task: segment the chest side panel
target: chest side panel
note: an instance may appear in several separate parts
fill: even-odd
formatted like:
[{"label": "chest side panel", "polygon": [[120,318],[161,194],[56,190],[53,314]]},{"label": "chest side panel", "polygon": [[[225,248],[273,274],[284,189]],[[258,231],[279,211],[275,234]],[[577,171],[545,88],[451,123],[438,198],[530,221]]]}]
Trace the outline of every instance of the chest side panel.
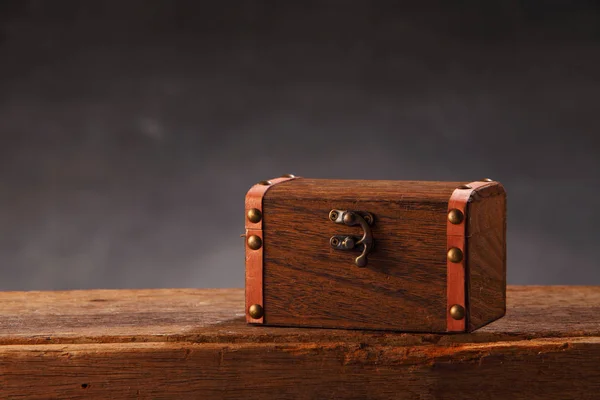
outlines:
[{"label": "chest side panel", "polygon": [[504,316],[506,307],[506,195],[502,186],[498,184],[478,191],[469,205],[469,217],[467,230],[468,238],[468,264],[467,276],[469,311],[469,332]]},{"label": "chest side panel", "polygon": [[[286,196],[274,189],[264,198],[264,292],[265,324],[276,325],[384,329],[431,332],[446,330],[446,218],[447,200],[455,185],[451,183],[445,193],[434,199],[424,197],[420,199],[399,194],[385,199],[369,193],[361,192],[354,195],[329,190],[318,196]],[[372,230],[375,246],[365,269],[357,267],[353,261],[360,252],[335,250],[329,243],[331,236],[338,234],[361,235],[361,227],[349,227],[331,222],[328,216],[331,209],[369,211],[376,217]]]}]

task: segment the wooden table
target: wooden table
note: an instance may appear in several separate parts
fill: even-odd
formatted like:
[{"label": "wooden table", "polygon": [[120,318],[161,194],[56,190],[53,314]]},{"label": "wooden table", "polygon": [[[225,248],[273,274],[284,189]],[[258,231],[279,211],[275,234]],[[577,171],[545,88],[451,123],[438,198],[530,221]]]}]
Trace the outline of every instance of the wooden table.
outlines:
[{"label": "wooden table", "polygon": [[254,327],[245,325],[243,313],[243,289],[102,290],[57,292],[0,292],[0,399],[211,399],[215,398],[280,399],[600,399],[600,287],[509,287],[507,317],[470,334],[404,334],[368,331]]}]

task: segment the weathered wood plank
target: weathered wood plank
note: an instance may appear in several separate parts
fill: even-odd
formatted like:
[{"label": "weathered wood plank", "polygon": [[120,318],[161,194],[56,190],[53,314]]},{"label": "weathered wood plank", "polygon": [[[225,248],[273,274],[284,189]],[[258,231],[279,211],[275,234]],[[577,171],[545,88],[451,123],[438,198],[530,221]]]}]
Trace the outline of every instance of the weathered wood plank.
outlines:
[{"label": "weathered wood plank", "polygon": [[132,398],[155,399],[165,398],[182,399],[240,398],[249,399],[472,399],[586,399],[599,398],[593,391],[600,388],[600,340],[596,338],[566,339],[540,339],[496,344],[492,346],[477,344],[439,348],[432,346],[422,348],[387,346],[363,346],[343,343],[321,344],[268,343],[248,344],[134,343],[102,344],[52,345],[45,346],[16,345],[0,347],[2,398],[56,399],[125,399]]},{"label": "weathered wood plank", "polygon": [[472,334],[434,335],[247,326],[244,321],[242,289],[202,290],[181,289],[159,290],[45,292],[0,292],[0,398],[19,399],[139,398],[144,399],[279,398],[321,399],[325,398],[382,399],[531,399],[600,398],[600,287],[509,287],[507,316]]},{"label": "weathered wood plank", "polygon": [[384,332],[250,326],[245,323],[243,289],[180,289],[67,291],[45,292],[0,292],[0,344],[102,343],[117,342],[179,341],[228,343],[237,342],[323,342],[338,340],[359,342],[404,344],[437,343],[448,345],[453,343],[482,342],[577,336],[600,336],[600,287],[530,286],[508,286],[507,316],[471,334],[446,335],[426,334],[397,334]]}]

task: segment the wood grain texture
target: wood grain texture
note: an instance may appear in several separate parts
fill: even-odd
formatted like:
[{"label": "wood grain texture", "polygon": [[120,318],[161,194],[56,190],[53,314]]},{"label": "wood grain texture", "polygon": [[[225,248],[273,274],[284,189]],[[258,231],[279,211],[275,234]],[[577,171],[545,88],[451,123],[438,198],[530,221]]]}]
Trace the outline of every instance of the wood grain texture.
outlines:
[{"label": "wood grain texture", "polygon": [[[264,323],[269,325],[392,330],[422,332],[443,332],[447,330],[447,243],[446,238],[448,201],[453,192],[463,182],[340,180],[304,179],[281,183],[266,193],[263,199],[264,223],[263,296],[265,316]],[[376,216],[372,229],[375,245],[366,268],[357,268],[353,262],[359,251],[342,251],[332,249],[328,242],[333,235],[361,235],[360,227],[349,227],[330,222],[328,216],[331,209],[367,211]],[[464,321],[458,321],[460,325],[460,330],[465,330]],[[505,295],[493,295],[492,300]]]},{"label": "wood grain texture", "polygon": [[[326,200],[310,200],[279,202],[265,197],[264,204],[265,217],[264,242],[264,322],[269,325],[389,329],[408,331],[446,331],[446,268],[445,203],[435,203],[392,201],[383,202],[364,200],[343,201],[330,197]],[[348,227],[331,222],[328,217],[330,209],[369,211],[375,215],[375,221],[371,229],[376,245],[365,268],[359,268],[353,263],[358,251],[342,251],[332,249],[329,242],[331,236],[341,234],[361,236],[360,227]]]},{"label": "wood grain texture", "polygon": [[242,289],[202,290],[161,290],[42,292],[0,292],[0,399],[219,399],[224,398],[265,399],[457,399],[596,399],[600,385],[600,287],[509,287],[507,316],[471,334],[416,334],[347,330],[284,328],[246,325],[244,314],[244,293]]},{"label": "wood grain texture", "polygon": [[490,342],[578,336],[600,336],[600,286],[509,286],[507,290],[507,313],[505,317],[471,334],[427,334],[331,329],[287,328],[246,325],[244,309],[244,289],[158,289],[136,290],[91,290],[32,292],[0,292],[0,345],[17,345],[134,342],[196,342],[200,343],[295,342],[319,343],[332,341],[351,341],[355,343],[410,345],[430,344],[449,345],[471,342]]},{"label": "wood grain texture", "polygon": [[344,201],[365,200],[386,202],[394,198],[399,197],[408,202],[421,202],[425,197],[433,202],[447,203],[452,192],[457,186],[468,183],[469,181],[460,182],[442,181],[409,181],[387,180],[350,180],[328,179],[315,179],[303,178],[295,181],[282,183],[268,194],[271,199],[287,199],[292,192],[297,200],[312,199],[324,199],[334,196],[336,200]]},{"label": "wood grain texture", "polygon": [[467,236],[467,286],[469,315],[468,322],[468,330],[472,331],[493,321],[504,316],[506,307],[506,192],[501,184],[496,183],[475,191],[468,205]]}]

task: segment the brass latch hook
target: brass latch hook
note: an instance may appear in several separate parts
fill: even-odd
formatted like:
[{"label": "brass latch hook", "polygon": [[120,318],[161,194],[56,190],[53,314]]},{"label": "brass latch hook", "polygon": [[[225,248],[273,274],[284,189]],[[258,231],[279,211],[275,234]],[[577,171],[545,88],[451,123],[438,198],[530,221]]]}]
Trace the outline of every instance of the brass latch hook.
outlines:
[{"label": "brass latch hook", "polygon": [[365,267],[368,261],[367,257],[374,246],[374,242],[370,226],[374,220],[373,215],[367,212],[357,211],[334,210],[330,210],[329,217],[330,220],[338,224],[343,224],[349,226],[353,226],[360,225],[363,231],[362,237],[358,238],[353,236],[341,235],[335,235],[330,238],[330,243],[333,248],[339,250],[350,250],[358,247],[362,247],[362,254],[355,259],[355,264],[359,267]]}]

